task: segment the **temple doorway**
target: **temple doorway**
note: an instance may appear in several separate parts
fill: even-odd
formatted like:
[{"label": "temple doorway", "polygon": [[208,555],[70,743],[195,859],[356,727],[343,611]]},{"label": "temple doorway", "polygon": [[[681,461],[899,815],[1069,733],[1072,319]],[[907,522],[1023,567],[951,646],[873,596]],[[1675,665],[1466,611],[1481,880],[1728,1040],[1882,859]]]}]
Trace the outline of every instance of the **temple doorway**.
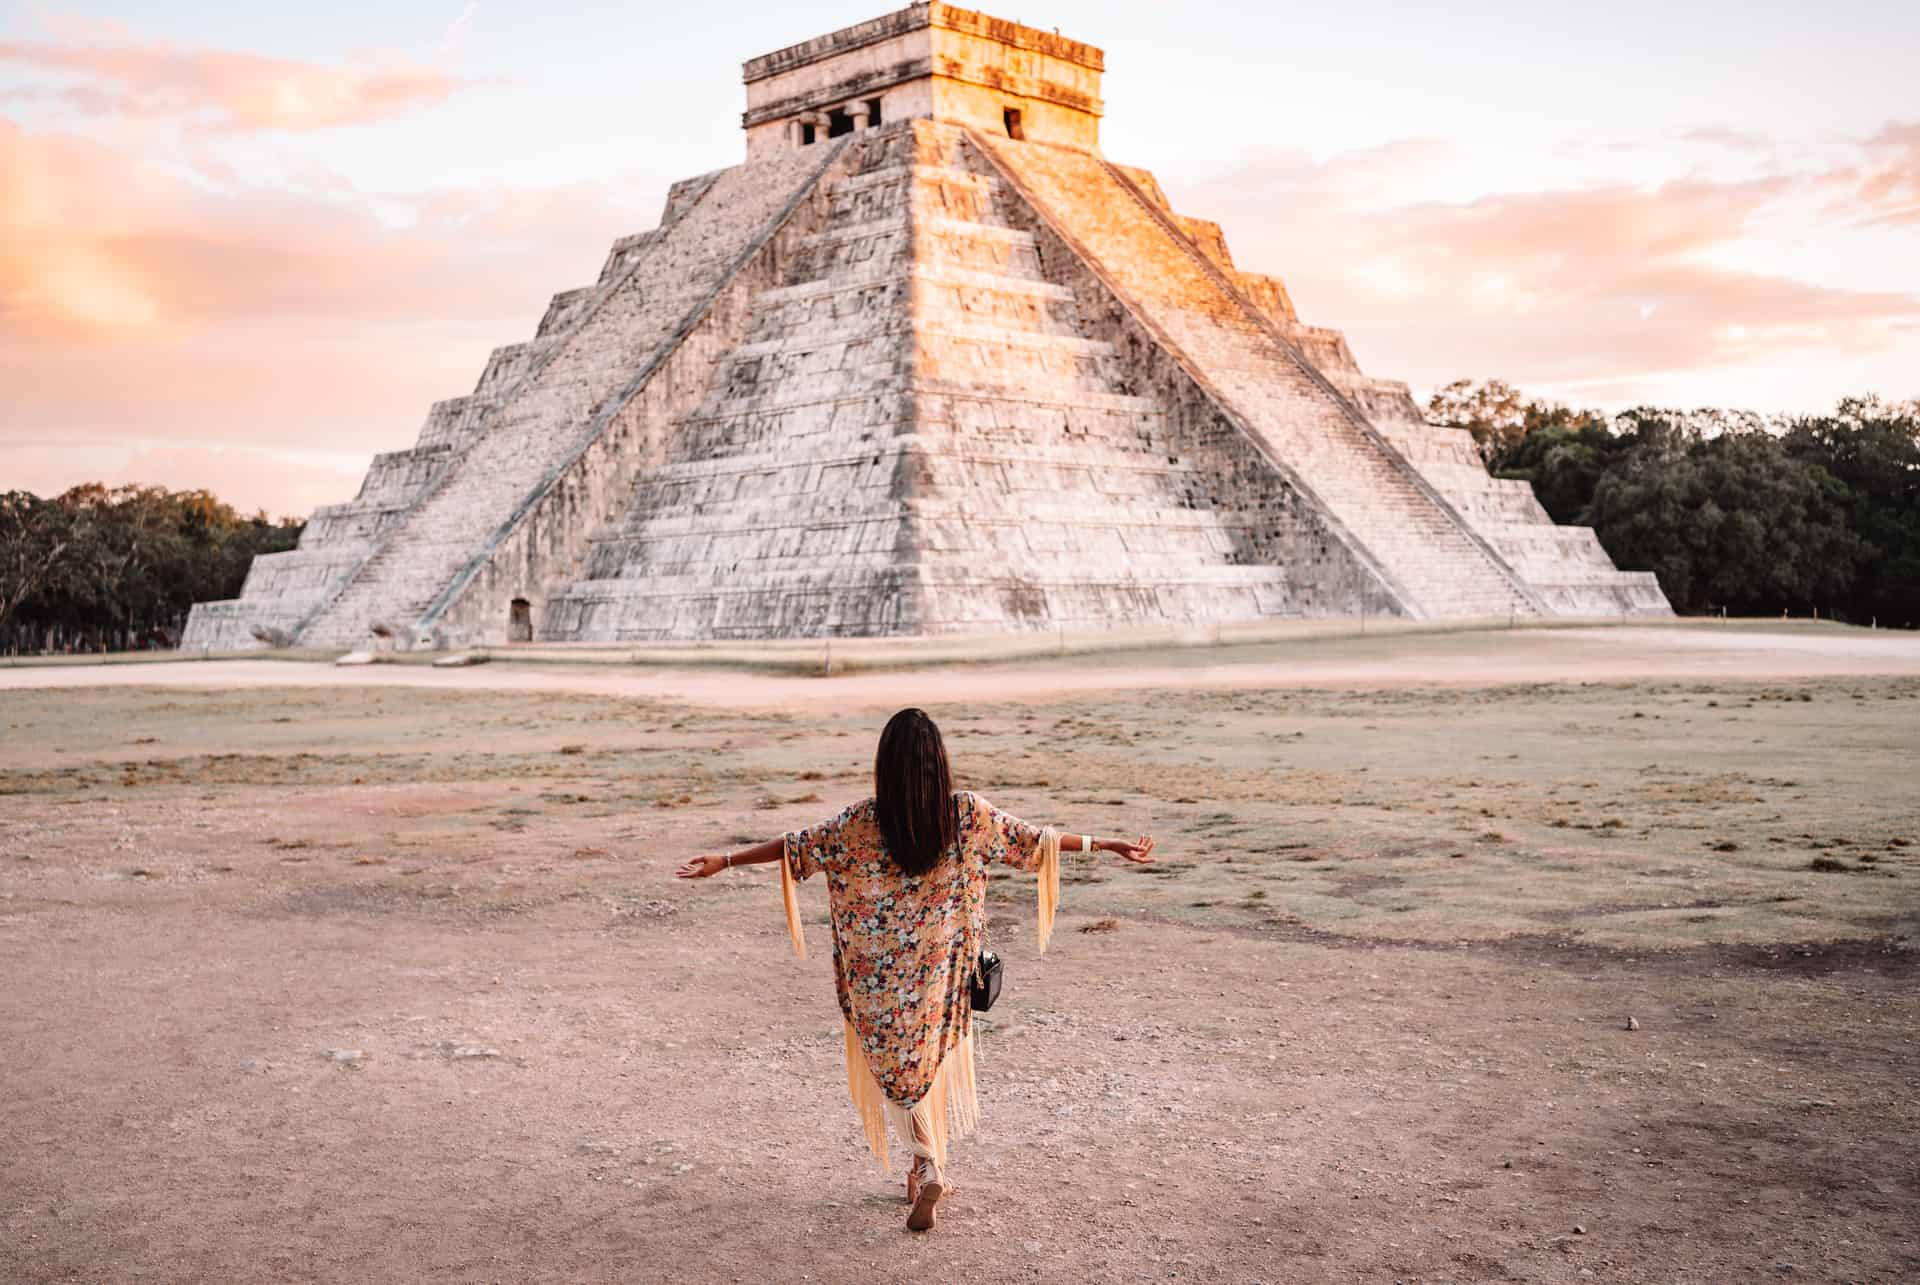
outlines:
[{"label": "temple doorway", "polygon": [[533,629],[530,602],[523,598],[517,598],[511,601],[508,637],[508,642],[529,642],[533,640]]}]

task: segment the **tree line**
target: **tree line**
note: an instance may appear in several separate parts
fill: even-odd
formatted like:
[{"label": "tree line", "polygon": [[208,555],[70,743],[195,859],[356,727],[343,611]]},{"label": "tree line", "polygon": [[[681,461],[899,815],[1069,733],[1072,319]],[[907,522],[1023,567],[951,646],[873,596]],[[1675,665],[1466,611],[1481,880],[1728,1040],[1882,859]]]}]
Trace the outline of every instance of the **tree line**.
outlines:
[{"label": "tree line", "polygon": [[6,654],[119,650],[175,646],[193,602],[237,597],[253,557],[294,547],[305,522],[242,514],[203,490],[173,492],[162,487],[86,484],[47,499],[19,490],[0,493],[0,651]]},{"label": "tree line", "polygon": [[1641,407],[1612,416],[1526,397],[1504,383],[1459,381],[1435,392],[1426,408],[1429,421],[1470,431],[1495,475],[1526,480],[1555,522],[1590,525],[1618,567],[1653,571],[1677,612],[1745,615],[1818,614],[1853,623],[1910,628],[1920,625],[1920,401],[1888,402],[1875,397],[1844,398],[1830,415],[1769,416],[1713,408],[1686,412]]},{"label": "tree line", "polygon": [[[1848,622],[1912,628],[1920,624],[1920,403],[1849,397],[1825,415],[1763,416],[1741,411],[1638,408],[1613,416],[1528,397],[1500,381],[1458,381],[1435,392],[1426,407],[1430,422],[1469,430],[1496,476],[1526,480],[1555,522],[1590,525],[1618,567],[1654,571],[1676,611],[1754,615],[1818,613]],[[174,646],[192,603],[236,597],[253,557],[295,547],[305,522],[241,514],[206,491],[88,484],[47,499],[22,491],[0,492],[0,653],[71,652]]]}]

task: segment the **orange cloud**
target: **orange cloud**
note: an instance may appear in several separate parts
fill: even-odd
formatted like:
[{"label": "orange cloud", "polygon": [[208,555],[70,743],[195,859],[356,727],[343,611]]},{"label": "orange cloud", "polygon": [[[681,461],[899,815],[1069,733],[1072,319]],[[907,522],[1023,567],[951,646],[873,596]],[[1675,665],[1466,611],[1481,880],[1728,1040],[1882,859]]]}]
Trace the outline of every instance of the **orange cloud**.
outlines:
[{"label": "orange cloud", "polygon": [[241,52],[182,48],[166,43],[119,38],[80,45],[0,40],[0,60],[81,82],[39,92],[52,94],[75,110],[92,115],[180,119],[228,130],[315,130],[377,121],[443,101],[466,83],[442,71],[397,60],[385,65],[331,66]]},{"label": "orange cloud", "polygon": [[[343,500],[354,490],[309,452],[369,453],[410,444],[432,401],[469,392],[492,347],[529,338],[552,292],[592,282],[610,242],[653,221],[612,185],[583,184],[543,190],[443,189],[414,195],[366,194],[330,177],[305,190],[253,188],[203,169],[191,177],[147,159],[135,146],[29,131],[0,118],[0,443],[10,474],[31,467],[38,485],[182,479],[203,462],[233,502],[287,511],[307,509],[317,489]],[[155,443],[175,443],[186,453],[160,453]]]}]

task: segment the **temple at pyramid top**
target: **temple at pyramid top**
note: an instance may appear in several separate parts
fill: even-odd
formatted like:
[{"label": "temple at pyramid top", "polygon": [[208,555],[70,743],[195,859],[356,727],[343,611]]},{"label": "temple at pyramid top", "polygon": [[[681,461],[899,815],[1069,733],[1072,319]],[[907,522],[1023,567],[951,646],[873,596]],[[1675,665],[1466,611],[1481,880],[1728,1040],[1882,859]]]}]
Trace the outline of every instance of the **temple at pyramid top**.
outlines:
[{"label": "temple at pyramid top", "polygon": [[1097,47],[945,3],[921,3],[746,61],[747,109],[743,117],[749,161],[903,119],[929,119],[978,128],[1010,137],[1097,151],[1102,104],[1099,95],[1105,56]]},{"label": "temple at pyramid top", "polygon": [[1100,149],[1102,53],[1089,45],[942,4],[920,4],[746,62],[746,161],[673,183],[656,227],[618,238],[589,283],[557,292],[527,337],[494,349],[470,392],[434,403],[413,444],[376,455],[357,496],[314,512],[296,549],[255,559],[239,599],[195,605],[184,645],[431,648],[530,641],[597,643],[1119,629],[1265,618],[1389,615],[1419,620],[1668,613],[1652,575],[1618,570],[1588,528],[1554,525],[1524,481],[1490,477],[1466,432],[1427,424],[1405,384],[1364,373],[1340,332],[1303,321],[1280,278],[1236,265],[1220,225],[1177,209],[1148,170],[1109,162]]}]

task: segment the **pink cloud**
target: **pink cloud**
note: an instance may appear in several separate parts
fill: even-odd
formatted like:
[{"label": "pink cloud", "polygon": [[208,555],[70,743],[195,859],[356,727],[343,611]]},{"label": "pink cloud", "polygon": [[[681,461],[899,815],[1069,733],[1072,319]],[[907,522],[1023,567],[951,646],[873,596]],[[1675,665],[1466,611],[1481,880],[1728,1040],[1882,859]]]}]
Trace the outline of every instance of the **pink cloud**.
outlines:
[{"label": "pink cloud", "polygon": [[370,197],[330,178],[316,190],[259,189],[212,182],[217,170],[188,183],[171,170],[150,166],[133,150],[71,135],[30,134],[0,118],[0,333],[46,336],[70,329],[114,332],[264,320],[473,321],[538,311],[547,294],[592,275],[601,247],[646,218],[623,210],[612,187],[584,183],[546,190],[446,189],[384,201],[408,207],[413,220],[399,227],[376,216]]},{"label": "pink cloud", "polygon": [[1920,121],[1888,125],[1866,143],[1873,161],[1859,177],[1857,199],[1868,208],[1868,222],[1884,225],[1920,225]]},{"label": "pink cloud", "polygon": [[438,69],[398,60],[354,66],[332,66],[243,52],[181,48],[165,42],[142,42],[123,35],[82,44],[0,41],[0,61],[76,79],[81,84],[27,92],[57,95],[73,109],[89,114],[188,120],[230,130],[311,130],[370,123],[443,101],[466,83]]},{"label": "pink cloud", "polygon": [[[1820,176],[1715,181],[1695,178],[1652,187],[1625,186],[1497,193],[1467,202],[1409,201],[1369,184],[1366,176],[1406,166],[1408,156],[1378,150],[1316,162],[1299,155],[1262,156],[1179,199],[1182,212],[1220,220],[1241,266],[1282,276],[1305,320],[1346,329],[1368,370],[1428,386],[1465,375],[1501,375],[1516,382],[1621,384],[1705,368],[1791,362],[1819,353],[1883,351],[1903,338],[1897,327],[1920,320],[1920,296],[1896,290],[1849,290],[1786,274],[1730,268],[1728,250],[1779,235],[1773,221],[1820,185]],[[1856,211],[1892,188],[1892,180],[1852,199]],[[1833,229],[1802,226],[1795,234],[1821,236]]]}]

